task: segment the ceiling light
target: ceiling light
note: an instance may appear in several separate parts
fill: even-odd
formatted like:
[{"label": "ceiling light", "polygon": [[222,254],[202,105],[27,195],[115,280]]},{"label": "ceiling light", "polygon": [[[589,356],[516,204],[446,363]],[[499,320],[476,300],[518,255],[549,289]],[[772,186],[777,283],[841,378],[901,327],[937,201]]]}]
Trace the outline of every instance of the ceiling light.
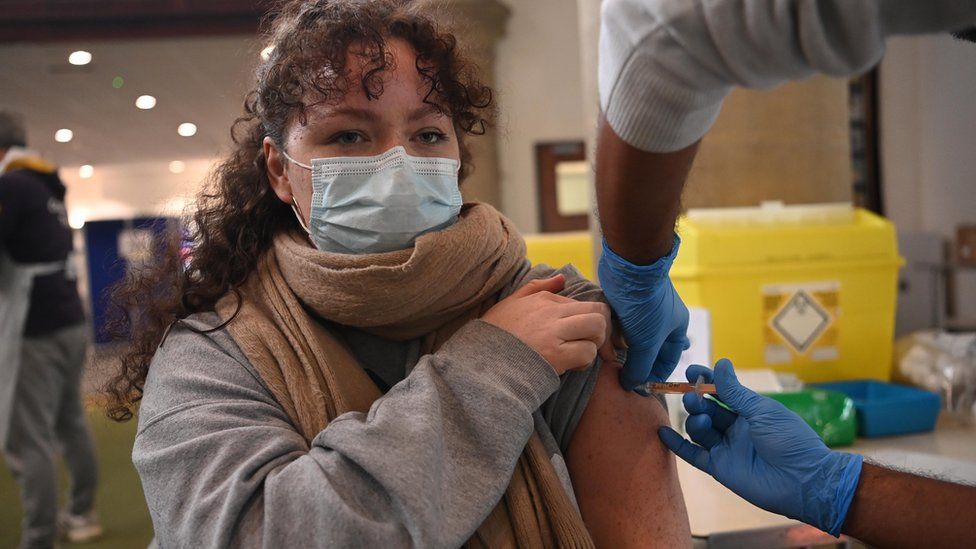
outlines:
[{"label": "ceiling light", "polygon": [[169,171],[174,174],[181,174],[185,171],[186,167],[185,162],[176,160],[169,163]]},{"label": "ceiling light", "polygon": [[94,167],[91,165],[84,165],[79,168],[79,177],[83,179],[89,179],[93,177],[94,173]]},{"label": "ceiling light", "polygon": [[139,109],[146,110],[153,109],[156,105],[156,98],[150,95],[143,95],[138,97],[136,101],[136,105]]},{"label": "ceiling light", "polygon": [[73,134],[72,130],[68,129],[59,129],[55,134],[55,140],[60,143],[66,143],[70,142],[73,138]]},{"label": "ceiling light", "polygon": [[78,50],[70,54],[68,60],[71,65],[81,66],[89,64],[92,60],[92,55],[90,52]]},{"label": "ceiling light", "polygon": [[194,136],[197,132],[197,127],[195,124],[187,122],[188,123],[182,123],[178,128],[178,135],[185,137],[190,137]]},{"label": "ceiling light", "polygon": [[74,210],[69,213],[69,225],[72,229],[79,230],[83,228],[85,224],[86,220],[86,212],[78,210]]},{"label": "ceiling light", "polygon": [[275,48],[274,44],[263,49],[260,54],[263,60],[267,61],[271,56],[275,49]]}]

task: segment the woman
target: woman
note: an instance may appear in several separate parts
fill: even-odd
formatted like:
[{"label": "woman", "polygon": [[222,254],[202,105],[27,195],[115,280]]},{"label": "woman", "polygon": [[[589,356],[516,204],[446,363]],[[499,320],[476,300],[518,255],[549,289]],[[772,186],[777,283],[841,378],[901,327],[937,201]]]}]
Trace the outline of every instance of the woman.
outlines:
[{"label": "woman", "polygon": [[141,313],[129,319],[136,343],[115,383],[115,416],[124,418],[141,395],[139,426],[133,454],[161,546],[452,546],[529,547],[688,543],[688,525],[671,458],[658,444],[655,429],[666,417],[660,403],[622,392],[611,368],[601,368],[597,354],[613,360],[607,340],[609,312],[595,287],[571,269],[530,268],[523,243],[511,223],[486,204],[461,205],[458,183],[472,169],[464,138],[481,133],[490,114],[491,96],[459,54],[452,35],[439,31],[424,10],[405,0],[321,0],[287,5],[273,26],[274,53],[259,70],[257,88],[249,96],[236,151],[217,171],[195,214],[195,249],[183,274],[175,251],[118,290],[118,304]]}]

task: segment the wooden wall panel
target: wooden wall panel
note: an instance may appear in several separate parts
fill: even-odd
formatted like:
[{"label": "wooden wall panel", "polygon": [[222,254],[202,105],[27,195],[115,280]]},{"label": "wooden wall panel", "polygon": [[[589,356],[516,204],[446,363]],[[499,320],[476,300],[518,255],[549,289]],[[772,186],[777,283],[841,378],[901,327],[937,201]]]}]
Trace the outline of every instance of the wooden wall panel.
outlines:
[{"label": "wooden wall panel", "polygon": [[845,80],[816,77],[804,82],[789,84],[772,91],[735,90],[727,100],[720,118],[704,140],[684,196],[684,207],[754,206],[764,200],[781,200],[787,203],[808,203],[850,201],[852,197],[852,177],[849,134],[848,85]]}]

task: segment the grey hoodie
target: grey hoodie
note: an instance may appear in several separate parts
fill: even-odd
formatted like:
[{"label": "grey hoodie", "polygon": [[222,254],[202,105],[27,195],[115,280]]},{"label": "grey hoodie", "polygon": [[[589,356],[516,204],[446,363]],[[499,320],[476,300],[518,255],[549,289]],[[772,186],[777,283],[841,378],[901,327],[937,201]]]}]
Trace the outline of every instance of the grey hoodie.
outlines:
[{"label": "grey hoodie", "polygon": [[[393,385],[366,413],[347,413],[332,421],[308,446],[225,329],[204,335],[176,327],[151,363],[132,458],[140,475],[159,544],[163,547],[456,547],[468,539],[504,494],[516,463],[533,429],[539,428],[568,494],[574,494],[562,456],[596,383],[598,365],[584,372],[573,372],[560,379],[544,359],[514,336],[478,319],[461,328],[437,353],[419,357],[419,341],[397,344],[348,328],[336,328],[371,375]],[[603,299],[598,289],[569,266],[565,294],[581,300]],[[552,276],[552,269],[525,267],[506,293],[535,278]],[[193,316],[186,323],[200,331],[220,324],[213,313]]]}]

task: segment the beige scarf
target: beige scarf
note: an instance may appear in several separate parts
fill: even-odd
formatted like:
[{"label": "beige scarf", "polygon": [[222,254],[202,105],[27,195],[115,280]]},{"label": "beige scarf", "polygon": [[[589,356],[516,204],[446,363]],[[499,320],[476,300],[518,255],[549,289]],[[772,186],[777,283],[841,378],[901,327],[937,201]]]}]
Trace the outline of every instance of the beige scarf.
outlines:
[{"label": "beige scarf", "polygon": [[[331,332],[311,317],[306,308],[320,317],[391,339],[403,341],[423,337],[423,353],[435,352],[456,330],[491,307],[525,261],[525,243],[510,221],[488,205],[466,204],[459,221],[451,228],[419,237],[413,249],[365,256],[324,253],[311,248],[303,234],[280,234],[236,296],[230,293],[217,303],[217,312],[225,322],[230,319],[229,331],[305,439],[309,442],[336,417],[348,411],[366,412],[381,393],[350,352]],[[469,541],[467,546],[537,548],[562,547],[594,547],[581,517],[562,486],[538,434],[534,432],[520,458],[504,497]]]}]

